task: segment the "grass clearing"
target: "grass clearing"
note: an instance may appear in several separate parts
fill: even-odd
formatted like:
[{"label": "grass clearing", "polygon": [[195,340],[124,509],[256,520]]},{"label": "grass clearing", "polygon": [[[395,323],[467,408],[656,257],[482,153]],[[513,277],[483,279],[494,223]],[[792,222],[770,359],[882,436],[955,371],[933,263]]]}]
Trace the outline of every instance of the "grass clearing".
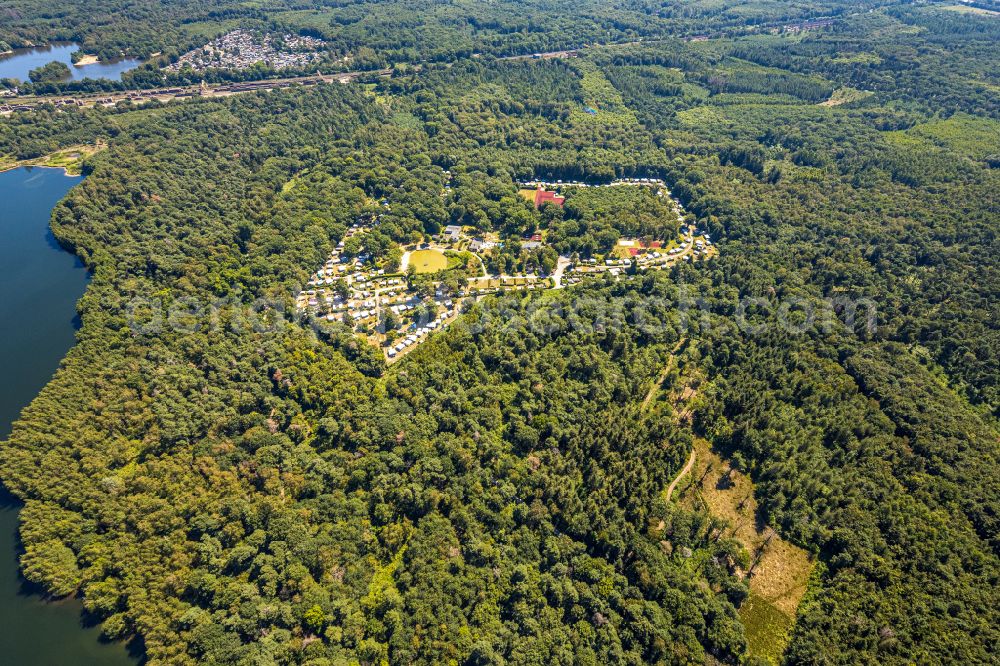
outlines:
[{"label": "grass clearing", "polygon": [[677,112],[676,117],[681,126],[699,129],[707,127],[711,128],[726,127],[733,123],[726,117],[724,112],[711,106],[699,106]]},{"label": "grass clearing", "polygon": [[625,105],[620,93],[612,84],[595,64],[587,60],[580,59],[573,63],[573,68],[581,75],[580,84],[585,102],[584,107],[595,109],[596,113],[592,114],[585,112],[582,108],[572,111],[572,117],[578,122],[622,123],[628,125],[633,125],[637,123],[635,113]]},{"label": "grass clearing", "polygon": [[860,90],[848,87],[843,87],[835,90],[832,94],[829,99],[819,103],[820,106],[824,106],[831,107],[862,100],[872,95],[872,92]]},{"label": "grass clearing", "polygon": [[448,259],[443,253],[437,250],[428,249],[411,251],[409,260],[409,264],[415,268],[417,274],[421,274],[434,273],[448,269]]},{"label": "grass clearing", "polygon": [[608,254],[609,258],[620,259],[630,259],[632,256],[627,246],[616,245]]},{"label": "grass clearing", "polygon": [[750,654],[763,658],[773,664],[780,664],[783,652],[788,640],[788,636],[794,620],[756,593],[751,593],[738,612],[741,622],[744,626]]},{"label": "grass clearing", "polygon": [[423,123],[419,118],[408,112],[395,112],[390,117],[390,122],[395,125],[406,128],[420,131],[423,127]]},{"label": "grass clearing", "polygon": [[837,56],[830,61],[836,64],[868,64],[879,65],[883,62],[881,57],[874,53],[868,52],[859,52],[849,55]]},{"label": "grass clearing", "polygon": [[945,148],[975,160],[984,159],[988,156],[1000,152],[1000,122],[992,119],[976,117],[958,112],[947,119],[927,122],[918,124],[905,131],[906,136],[926,140],[937,146]]},{"label": "grass clearing", "polygon": [[292,10],[275,12],[274,16],[283,24],[297,30],[305,28],[312,29],[317,29],[321,31],[332,31],[331,21],[335,15],[337,10],[334,8],[325,8],[321,9],[314,9]]},{"label": "grass clearing", "polygon": [[960,4],[955,5],[943,6],[941,9],[960,13],[982,15],[980,16],[1000,16],[1000,11],[996,11],[984,8]]},{"label": "grass clearing", "polygon": [[80,175],[84,160],[102,150],[107,146],[102,143],[91,145],[78,145],[69,147],[38,158],[21,160],[0,156],[0,172],[24,166],[38,166],[64,169],[68,175]]},{"label": "grass clearing", "polygon": [[526,200],[534,204],[536,194],[536,190],[528,188],[522,188],[518,190],[518,194]]},{"label": "grass clearing", "polygon": [[756,503],[752,481],[745,475],[733,469],[704,439],[695,438],[696,460],[689,485],[681,492],[682,501],[693,507],[701,506],[714,516],[724,519],[731,525],[727,535],[739,540],[750,553],[752,565],[749,576],[750,597],[740,610],[752,653],[778,663],[787,643],[789,631],[793,623],[799,603],[806,592],[814,562],[806,551],[784,540],[772,529],[765,524]]},{"label": "grass clearing", "polygon": [[184,24],[182,28],[185,34],[192,38],[202,39],[207,42],[219,35],[227,33],[240,27],[243,23],[238,19],[226,19],[215,21],[201,21]]}]

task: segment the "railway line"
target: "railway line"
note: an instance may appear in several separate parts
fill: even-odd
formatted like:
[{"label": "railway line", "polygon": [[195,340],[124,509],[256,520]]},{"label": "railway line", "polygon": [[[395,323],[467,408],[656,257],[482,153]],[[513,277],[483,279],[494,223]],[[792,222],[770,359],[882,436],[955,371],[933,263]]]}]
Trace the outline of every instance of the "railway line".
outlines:
[{"label": "railway line", "polygon": [[[185,98],[221,96],[264,90],[282,89],[297,85],[308,86],[337,82],[348,83],[362,77],[377,76],[390,76],[392,68],[385,69],[323,74],[255,81],[179,86],[61,96],[57,95],[45,96],[0,98],[0,115],[6,115],[18,111],[30,111],[45,105],[52,105],[56,107],[90,107],[98,105],[112,106],[122,101],[143,102],[156,99],[162,102]],[[576,57],[582,49],[637,45],[645,43],[655,43],[660,39],[640,39],[622,42],[584,45],[584,47],[539,53],[498,57],[498,60],[516,61],[521,60],[567,58]],[[798,31],[828,26],[838,21],[836,17],[822,16],[803,20],[794,24],[775,23],[755,26],[755,31],[779,28],[785,31]],[[704,35],[684,38],[689,41],[701,41],[723,35]],[[862,12],[854,12],[842,18],[858,15]],[[482,57],[474,53],[473,58]]]},{"label": "railway line", "polygon": [[388,76],[392,69],[382,69],[330,74],[326,75],[318,73],[314,75],[287,78],[215,84],[206,84],[94,93],[66,96],[47,96],[12,98],[0,105],[0,113],[11,113],[17,111],[31,111],[45,105],[57,107],[75,107],[112,106],[123,101],[141,103],[155,99],[164,102],[184,98],[223,96],[255,91],[280,89],[296,86],[310,86],[333,83],[348,83],[362,77],[377,76]]},{"label": "railway line", "polygon": [[[0,114],[34,110],[47,104],[57,108],[74,107],[113,106],[120,102],[144,103],[155,99],[161,102],[198,97],[213,97],[265,90],[283,89],[295,86],[311,86],[334,83],[346,84],[364,77],[385,77],[392,73],[391,67],[382,69],[324,74],[318,72],[314,75],[240,82],[178,86],[70,95],[33,96],[7,98],[0,102]],[[551,52],[503,57],[499,60],[519,60],[565,58],[577,56],[578,50],[563,50]]]}]

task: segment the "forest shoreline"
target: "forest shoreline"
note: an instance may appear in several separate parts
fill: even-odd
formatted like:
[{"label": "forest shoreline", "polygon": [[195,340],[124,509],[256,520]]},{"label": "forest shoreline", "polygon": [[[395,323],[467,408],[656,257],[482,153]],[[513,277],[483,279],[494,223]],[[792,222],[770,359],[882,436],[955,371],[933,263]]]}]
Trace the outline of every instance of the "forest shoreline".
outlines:
[{"label": "forest shoreline", "polygon": [[0,173],[3,173],[21,168],[34,168],[57,169],[63,171],[63,175],[70,177],[76,177],[82,175],[78,173],[70,173],[68,166],[59,166],[40,164],[14,164],[10,165],[0,166]]},{"label": "forest shoreline", "polygon": [[[76,307],[88,288],[90,275],[79,256],[54,234],[51,212],[82,178],[25,169],[23,173],[0,173],[0,190],[13,215],[5,219],[2,258],[3,287],[0,291],[0,318],[7,326],[0,348],[0,355],[12,380],[10,389],[0,392],[0,440],[6,445],[13,425],[44,389],[75,346],[79,322]],[[21,560],[27,549],[21,532],[26,496],[17,493],[17,488],[6,483],[0,485],[0,537],[5,555],[0,560],[0,618],[7,630],[0,639],[0,652],[8,663],[104,663],[125,666],[135,663],[135,650],[125,642],[103,640],[97,620],[84,609],[80,589],[60,596],[28,576]]]},{"label": "forest shoreline", "polygon": [[83,175],[83,165],[85,160],[104,149],[107,145],[102,142],[98,142],[93,145],[76,145],[43,156],[6,163],[0,163],[0,173],[23,167],[37,167],[62,169],[66,176],[74,177]]}]

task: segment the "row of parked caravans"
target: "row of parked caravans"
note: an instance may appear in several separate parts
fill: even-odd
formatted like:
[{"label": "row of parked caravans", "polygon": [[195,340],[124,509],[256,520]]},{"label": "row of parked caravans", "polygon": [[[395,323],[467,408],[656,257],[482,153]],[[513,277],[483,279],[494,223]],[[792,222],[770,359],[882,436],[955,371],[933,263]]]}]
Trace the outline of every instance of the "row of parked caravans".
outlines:
[{"label": "row of parked caravans", "polygon": [[[423,302],[417,297],[412,297],[408,303],[398,303],[389,306],[389,309],[398,314],[421,307]],[[447,308],[451,308],[452,304],[451,298],[440,302]]]},{"label": "row of parked caravans", "polygon": [[654,185],[665,187],[665,183],[662,179],[654,178],[621,178],[608,183],[601,183],[593,184],[580,181],[565,181],[561,180],[551,181],[522,181],[521,186],[533,187],[538,186],[550,188],[555,188],[564,186],[569,187],[579,187],[584,188],[593,187],[597,188],[602,187],[611,187],[625,185]]},{"label": "row of parked caravans", "polygon": [[393,358],[406,349],[419,343],[431,332],[444,326],[447,318],[454,315],[454,310],[449,310],[444,313],[440,314],[433,320],[423,326],[416,329],[399,342],[392,347],[388,349],[387,354],[388,358]]}]

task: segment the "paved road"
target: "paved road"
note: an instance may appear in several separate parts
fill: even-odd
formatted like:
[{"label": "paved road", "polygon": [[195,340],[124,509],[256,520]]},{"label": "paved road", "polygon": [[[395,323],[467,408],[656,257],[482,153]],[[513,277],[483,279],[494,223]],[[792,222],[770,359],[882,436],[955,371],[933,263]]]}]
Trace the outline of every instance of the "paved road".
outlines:
[{"label": "paved road", "polygon": [[565,271],[571,262],[568,257],[560,256],[559,255],[556,268],[551,276],[554,282],[554,288],[558,289],[562,288],[562,278]]}]

